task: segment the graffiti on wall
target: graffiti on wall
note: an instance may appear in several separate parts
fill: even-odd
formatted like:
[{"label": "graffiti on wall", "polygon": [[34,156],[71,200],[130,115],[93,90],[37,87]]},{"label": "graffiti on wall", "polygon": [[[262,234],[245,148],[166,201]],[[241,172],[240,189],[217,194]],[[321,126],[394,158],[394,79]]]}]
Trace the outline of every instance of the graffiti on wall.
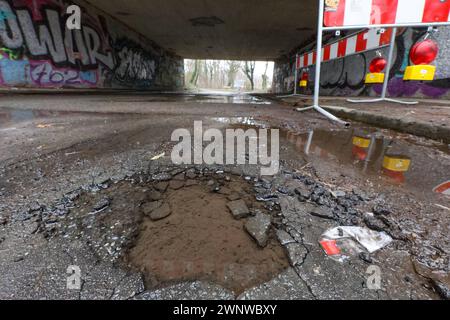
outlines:
[{"label": "graffiti on wall", "polygon": [[[369,51],[341,59],[333,60],[322,64],[321,83],[321,94],[341,96],[377,95],[381,94],[382,84],[372,85],[365,85],[365,78],[370,63],[377,55],[376,51]],[[401,32],[397,38],[394,54],[395,58],[390,73],[390,78],[388,86],[388,94],[393,97],[425,97],[438,98],[446,95],[450,95],[450,73],[441,72],[440,77],[441,79],[430,82],[406,81],[403,80],[404,71],[409,64],[409,49],[413,44],[422,39],[426,31],[422,28],[415,29],[406,29]],[[293,90],[294,83],[292,78],[288,84],[279,85],[283,91]],[[310,94],[313,89],[313,81],[310,81],[305,93]],[[278,72],[284,72],[279,77],[285,80],[289,80],[284,70],[279,67]],[[314,68],[309,68],[310,80],[314,79]],[[443,68],[445,62],[438,59],[438,70]],[[387,56],[388,48],[383,48],[379,50],[384,56]],[[449,33],[448,29],[443,29],[442,33]],[[441,55],[445,58],[445,54]]]},{"label": "graffiti on wall", "polygon": [[292,91],[294,90],[294,74],[295,62],[286,63],[281,61],[277,61],[274,66],[273,85],[273,90],[278,93]]},{"label": "graffiti on wall", "polygon": [[[154,85],[158,72],[159,61],[165,53],[161,48],[148,44],[144,47],[129,37],[130,31],[122,27],[117,27],[118,22],[99,14],[92,14],[83,9],[81,30],[69,30],[66,26],[67,13],[66,9],[71,3],[61,0],[0,0],[0,84],[5,86],[78,87],[98,88],[107,87],[129,87],[148,88]],[[114,30],[114,35],[110,30],[111,25]]]},{"label": "graffiti on wall", "polygon": [[155,75],[156,67],[155,59],[141,47],[137,44],[133,43],[126,39],[120,39],[115,43],[115,47],[118,59],[118,63],[114,70],[115,77],[119,82],[126,83],[133,82],[139,83],[140,86],[149,86]]}]

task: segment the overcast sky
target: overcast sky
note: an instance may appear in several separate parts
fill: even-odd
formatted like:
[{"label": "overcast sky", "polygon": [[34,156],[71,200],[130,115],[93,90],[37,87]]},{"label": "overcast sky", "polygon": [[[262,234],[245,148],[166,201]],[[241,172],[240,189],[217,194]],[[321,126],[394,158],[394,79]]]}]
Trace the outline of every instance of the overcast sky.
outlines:
[{"label": "overcast sky", "polygon": [[[264,73],[266,62],[256,62],[255,75],[257,77],[259,77],[264,74]],[[271,78],[273,74],[274,64],[273,62],[269,62],[268,71],[267,70],[267,75]]]}]

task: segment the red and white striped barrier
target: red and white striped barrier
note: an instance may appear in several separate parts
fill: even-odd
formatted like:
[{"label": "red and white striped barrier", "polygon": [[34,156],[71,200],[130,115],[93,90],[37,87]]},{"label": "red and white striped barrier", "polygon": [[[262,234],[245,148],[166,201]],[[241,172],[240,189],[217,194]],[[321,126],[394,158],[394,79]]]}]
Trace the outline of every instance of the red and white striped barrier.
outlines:
[{"label": "red and white striped barrier", "polygon": [[[391,29],[387,29],[384,33],[380,33],[377,29],[369,29],[352,36],[340,40],[334,43],[324,46],[322,52],[322,57],[321,61],[325,62],[336,59],[343,58],[350,55],[380,48],[389,45],[391,34]],[[315,64],[317,59],[316,50],[297,57],[297,69],[304,68]]]},{"label": "red and white striped barrier", "polygon": [[[297,55],[296,68],[296,75],[299,68],[307,67],[315,63],[314,96],[313,105],[308,107],[296,109],[300,111],[315,110],[330,119],[346,126],[351,124],[338,118],[321,107],[319,103],[320,97],[320,85],[321,63],[353,54],[377,48],[388,44],[387,40],[390,36],[388,56],[386,70],[390,70],[393,57],[397,28],[402,27],[425,26],[432,27],[450,25],[450,0],[318,0],[319,6],[318,14],[316,50],[301,56]],[[354,29],[366,29],[370,29],[354,36],[346,38],[322,48],[323,32],[326,31]],[[372,100],[366,102],[386,101],[407,104],[417,104],[417,101],[402,101],[386,97],[389,78],[387,75],[384,80],[381,98]],[[392,27],[389,33],[378,35],[376,28],[387,28]],[[352,102],[365,102],[361,100]]]},{"label": "red and white striped barrier", "polygon": [[434,192],[443,194],[449,196],[450,196],[450,180],[448,181],[447,181],[434,188]]},{"label": "red and white striped barrier", "polygon": [[424,24],[449,22],[450,0],[325,0],[324,25],[327,27],[339,27],[365,25],[365,26],[374,25],[390,25],[394,24],[398,25],[407,24]]}]

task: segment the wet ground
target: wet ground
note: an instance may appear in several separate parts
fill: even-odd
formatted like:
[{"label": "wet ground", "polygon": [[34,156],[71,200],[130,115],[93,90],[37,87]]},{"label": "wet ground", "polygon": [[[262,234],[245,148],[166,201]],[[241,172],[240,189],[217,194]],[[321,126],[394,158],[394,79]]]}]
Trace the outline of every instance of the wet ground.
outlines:
[{"label": "wet ground", "polygon": [[[381,299],[440,299],[448,294],[450,203],[449,197],[434,191],[434,187],[449,180],[450,164],[449,146],[440,142],[356,123],[349,129],[340,128],[314,113],[300,114],[288,106],[244,95],[161,95],[65,95],[3,96],[0,102],[0,298],[139,299],[187,298],[300,299]],[[282,172],[268,181],[258,176],[259,168],[250,166],[228,168],[223,166],[186,168],[172,165],[168,156],[173,145],[170,141],[172,130],[179,128],[191,129],[196,120],[203,120],[204,128],[280,128]],[[361,226],[388,233],[395,240],[392,244],[370,256],[355,257],[343,263],[328,258],[318,243],[322,233],[333,226]],[[261,248],[244,227],[257,211],[271,218],[268,246]],[[234,219],[228,209],[229,196],[238,191],[252,213],[242,220]],[[375,264],[382,269],[382,290],[371,290],[365,286],[367,267]],[[78,265],[82,272],[82,290],[67,290],[67,267]],[[155,221],[145,213],[146,203],[169,207],[170,214]],[[407,170],[394,172],[383,165],[386,156],[409,162]],[[169,186],[160,194],[161,199],[151,199],[163,173]],[[195,170],[195,176],[186,177],[188,170]],[[254,272],[253,265],[263,265]]]},{"label": "wet ground", "polygon": [[[370,124],[376,127],[381,127],[445,142],[445,143],[450,144],[450,101],[444,99],[436,100],[417,99],[415,105],[406,105],[398,103],[384,102],[360,103],[354,103],[347,101],[347,97],[321,97],[320,102],[325,109],[340,117],[353,121],[358,121]],[[261,96],[287,105],[300,107],[312,105],[312,96],[289,96],[261,95]],[[401,98],[400,101],[414,101],[413,99]]]},{"label": "wet ground", "polygon": [[[200,280],[215,283],[238,294],[254,286],[268,281],[287,268],[289,264],[281,246],[273,236],[268,244],[262,249],[244,230],[246,219],[235,220],[228,212],[227,205],[230,196],[244,200],[252,212],[262,212],[266,211],[261,204],[256,201],[250,186],[241,178],[231,177],[226,181],[226,176],[203,175],[200,179],[182,181],[182,188],[175,190],[181,184],[173,183],[168,188],[161,203],[162,208],[167,205],[171,215],[165,219],[157,220],[150,218],[145,219],[135,245],[130,251],[128,256],[129,262],[139,270],[143,270],[148,288],[165,286],[169,283]],[[211,192],[211,188],[221,188],[215,192]]]}]

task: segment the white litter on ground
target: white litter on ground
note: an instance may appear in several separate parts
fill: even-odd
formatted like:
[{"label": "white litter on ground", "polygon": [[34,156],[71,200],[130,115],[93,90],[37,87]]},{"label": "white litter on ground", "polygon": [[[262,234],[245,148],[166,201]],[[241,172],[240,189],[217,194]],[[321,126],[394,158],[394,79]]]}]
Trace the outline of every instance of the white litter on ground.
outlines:
[{"label": "white litter on ground", "polygon": [[359,227],[337,227],[329,230],[323,234],[322,238],[332,240],[337,240],[347,238],[351,238],[357,242],[361,245],[370,253],[375,252],[385,247],[390,244],[394,240],[384,232],[378,232],[370,230],[365,228]]}]

